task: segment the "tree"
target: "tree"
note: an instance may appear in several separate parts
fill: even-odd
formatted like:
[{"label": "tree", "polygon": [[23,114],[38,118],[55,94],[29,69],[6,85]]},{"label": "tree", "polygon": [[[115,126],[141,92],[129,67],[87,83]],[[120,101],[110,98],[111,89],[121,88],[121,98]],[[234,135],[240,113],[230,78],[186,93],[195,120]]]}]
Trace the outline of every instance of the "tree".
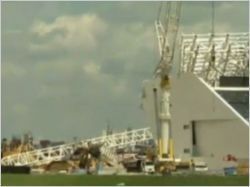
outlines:
[{"label": "tree", "polygon": [[7,138],[2,138],[1,146],[2,150],[2,152],[3,152],[7,151],[8,145],[8,143]]},{"label": "tree", "polygon": [[20,138],[15,135],[13,135],[10,143],[10,149],[13,150],[19,147],[21,144],[22,143],[21,138]]}]

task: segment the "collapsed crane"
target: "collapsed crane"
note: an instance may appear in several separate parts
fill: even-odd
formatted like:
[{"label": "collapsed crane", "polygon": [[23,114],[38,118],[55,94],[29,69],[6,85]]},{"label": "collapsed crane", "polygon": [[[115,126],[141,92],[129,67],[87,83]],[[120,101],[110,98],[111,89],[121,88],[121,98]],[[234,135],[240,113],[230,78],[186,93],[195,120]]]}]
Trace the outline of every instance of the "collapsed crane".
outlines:
[{"label": "collapsed crane", "polygon": [[78,148],[85,147],[89,144],[98,145],[96,144],[101,144],[101,153],[111,161],[113,165],[117,165],[117,158],[115,154],[115,149],[125,147],[130,145],[134,145],[137,143],[146,141],[152,139],[152,135],[149,128],[143,128],[139,129],[117,133],[111,135],[107,135],[89,139],[85,139],[78,142],[70,143],[57,146],[49,147],[41,149],[38,149],[21,153],[12,154],[2,158],[1,161],[1,165],[10,166],[10,165],[15,166],[22,166],[26,165],[33,166],[37,166],[41,165],[48,164],[53,161],[69,160],[68,159],[74,152]]}]

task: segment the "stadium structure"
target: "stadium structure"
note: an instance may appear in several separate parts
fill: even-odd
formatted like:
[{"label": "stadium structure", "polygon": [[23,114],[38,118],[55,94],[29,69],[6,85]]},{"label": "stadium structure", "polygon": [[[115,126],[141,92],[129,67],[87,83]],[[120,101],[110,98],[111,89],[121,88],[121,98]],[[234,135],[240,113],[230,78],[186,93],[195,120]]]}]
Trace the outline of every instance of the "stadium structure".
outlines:
[{"label": "stadium structure", "polygon": [[[172,2],[172,7],[168,5],[169,10],[163,21],[160,21],[160,13],[155,25],[159,45],[160,57],[160,62],[156,71],[164,67],[168,75],[169,86],[167,98],[165,92],[162,88],[162,78],[157,77],[143,82],[143,103],[142,105],[147,117],[146,123],[153,128],[154,137],[160,137],[165,147],[165,152],[171,154],[171,147],[173,147],[172,156],[186,160],[202,160],[206,162],[210,170],[220,170],[228,166],[234,166],[242,162],[248,163],[249,157],[249,33],[215,33],[212,29],[212,33],[202,34],[195,33],[189,34],[179,34],[180,2]],[[159,107],[167,103],[169,112],[169,123],[166,131],[164,129],[162,116],[158,114]]]}]

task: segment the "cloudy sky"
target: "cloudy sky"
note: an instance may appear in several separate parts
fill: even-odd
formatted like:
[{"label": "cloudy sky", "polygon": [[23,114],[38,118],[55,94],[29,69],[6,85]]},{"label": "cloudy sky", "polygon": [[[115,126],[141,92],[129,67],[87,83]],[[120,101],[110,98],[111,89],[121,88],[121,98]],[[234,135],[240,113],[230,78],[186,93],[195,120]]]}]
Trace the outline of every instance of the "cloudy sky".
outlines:
[{"label": "cloudy sky", "polygon": [[[21,134],[30,130],[37,139],[48,138],[55,140],[71,140],[73,136],[84,137],[98,136],[108,123],[117,131],[122,130],[128,127],[137,128],[144,127],[145,122],[143,112],[140,108],[140,98],[142,81],[150,78],[159,58],[154,28],[154,23],[160,2],[2,2],[1,12],[2,42],[1,54],[2,102],[2,137],[10,137],[14,134]],[[215,32],[247,32],[249,27],[248,12],[248,2],[215,2]],[[211,2],[184,2],[182,8],[181,31],[186,33],[201,32],[208,33],[211,29]]]}]

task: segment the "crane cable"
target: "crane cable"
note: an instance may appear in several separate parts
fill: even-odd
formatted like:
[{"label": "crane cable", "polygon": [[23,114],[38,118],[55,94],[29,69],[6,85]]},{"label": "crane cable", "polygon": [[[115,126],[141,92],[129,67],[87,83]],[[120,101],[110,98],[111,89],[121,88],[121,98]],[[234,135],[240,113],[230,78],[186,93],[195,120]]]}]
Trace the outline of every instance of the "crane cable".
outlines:
[{"label": "crane cable", "polygon": [[[171,62],[173,59],[174,54],[175,50],[176,43],[179,27],[181,12],[181,8],[182,4],[181,2],[177,2],[175,9],[176,13],[175,11],[176,20],[175,24],[176,28],[174,28],[175,32],[174,30],[175,33],[173,37],[174,39],[173,38],[172,53],[170,59]],[[166,27],[167,27],[165,31],[165,36],[168,34],[168,30],[169,24],[171,17],[171,5],[168,1],[167,9],[167,13],[168,11],[166,18],[167,16]],[[166,36],[165,38],[164,36],[163,48],[165,46],[166,40]],[[162,61],[164,57],[164,55],[163,53],[161,60]]]},{"label": "crane cable", "polygon": [[211,32],[213,36],[214,34],[214,22],[215,12],[214,1],[210,2],[213,4],[211,4],[212,6],[212,10],[211,15],[212,13],[211,17],[212,19],[211,22]]},{"label": "crane cable", "polygon": [[173,50],[171,58],[171,62],[173,60],[173,56],[175,51],[176,42],[179,29],[180,22],[181,12],[181,8],[182,4],[183,3],[179,2],[178,1],[179,5],[177,5],[176,12],[176,17],[177,15],[176,19],[177,17],[176,24],[176,30],[174,38],[173,49],[171,50]]},{"label": "crane cable", "polygon": [[162,2],[161,0],[160,4],[157,15],[157,20],[159,23],[160,19],[162,6]]}]

